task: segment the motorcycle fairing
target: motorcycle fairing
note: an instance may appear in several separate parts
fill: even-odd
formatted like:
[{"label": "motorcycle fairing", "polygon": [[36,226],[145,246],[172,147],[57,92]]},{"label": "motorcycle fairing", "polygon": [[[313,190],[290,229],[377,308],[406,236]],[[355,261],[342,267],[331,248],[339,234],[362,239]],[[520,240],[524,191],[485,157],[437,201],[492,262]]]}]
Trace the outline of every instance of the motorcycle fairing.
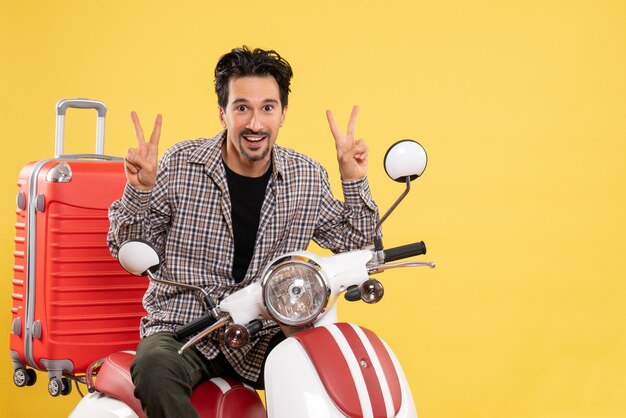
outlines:
[{"label": "motorcycle fairing", "polygon": [[299,332],[293,336],[302,346],[310,358],[325,389],[337,408],[348,417],[356,417],[391,418],[397,415],[402,404],[402,387],[393,360],[384,343],[373,332],[353,324],[338,323]]}]

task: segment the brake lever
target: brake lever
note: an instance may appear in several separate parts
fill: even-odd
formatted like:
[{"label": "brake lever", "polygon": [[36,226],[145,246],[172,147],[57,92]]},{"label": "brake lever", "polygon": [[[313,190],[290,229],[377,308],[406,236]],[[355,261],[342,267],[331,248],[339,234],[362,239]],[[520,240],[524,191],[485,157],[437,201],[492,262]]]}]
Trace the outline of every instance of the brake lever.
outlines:
[{"label": "brake lever", "polygon": [[387,270],[396,268],[413,267],[425,267],[436,268],[436,262],[402,262],[399,263],[384,264],[368,268],[368,274],[374,274],[383,272]]},{"label": "brake lever", "polygon": [[217,320],[214,324],[204,330],[195,336],[186,343],[178,350],[178,354],[182,355],[185,350],[199,342],[202,339],[215,330],[226,325],[231,316],[225,315]]}]

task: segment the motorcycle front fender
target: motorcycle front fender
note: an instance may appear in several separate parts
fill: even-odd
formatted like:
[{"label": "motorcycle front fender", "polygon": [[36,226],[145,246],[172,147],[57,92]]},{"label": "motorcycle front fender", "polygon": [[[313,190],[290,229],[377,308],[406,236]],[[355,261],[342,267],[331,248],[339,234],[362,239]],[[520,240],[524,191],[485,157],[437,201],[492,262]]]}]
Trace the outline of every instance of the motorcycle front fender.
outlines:
[{"label": "motorcycle front fender", "polygon": [[[387,345],[370,331],[351,324],[333,324],[301,332],[307,334],[307,338],[299,338],[300,333],[281,342],[268,356],[265,368],[265,392],[268,418],[318,418],[323,417],[332,418],[384,416],[390,418],[417,418],[412,396],[406,379],[396,357]],[[374,353],[382,350],[387,352],[380,357]],[[349,335],[345,339],[340,335]],[[307,339],[315,343],[308,344]],[[365,340],[373,340],[373,344]]]}]

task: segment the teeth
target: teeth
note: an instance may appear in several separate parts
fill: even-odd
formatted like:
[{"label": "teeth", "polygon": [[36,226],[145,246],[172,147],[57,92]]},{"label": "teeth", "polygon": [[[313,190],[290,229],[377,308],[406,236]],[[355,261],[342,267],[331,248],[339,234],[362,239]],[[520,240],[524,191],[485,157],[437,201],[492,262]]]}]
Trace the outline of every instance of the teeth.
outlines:
[{"label": "teeth", "polygon": [[258,142],[265,138],[263,137],[265,136],[258,137],[244,136],[244,139],[251,142]]}]

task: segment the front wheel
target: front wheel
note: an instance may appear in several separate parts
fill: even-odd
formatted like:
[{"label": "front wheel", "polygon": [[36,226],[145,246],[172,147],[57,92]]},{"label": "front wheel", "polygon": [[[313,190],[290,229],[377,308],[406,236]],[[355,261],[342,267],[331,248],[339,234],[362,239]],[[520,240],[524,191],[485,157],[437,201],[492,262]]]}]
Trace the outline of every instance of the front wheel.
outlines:
[{"label": "front wheel", "polygon": [[60,395],[66,396],[70,394],[72,389],[71,382],[68,378],[64,377],[60,378],[60,379],[56,377],[52,377],[49,381],[48,390],[51,396],[56,397]]},{"label": "front wheel", "polygon": [[49,380],[48,389],[50,395],[54,397],[58,396],[61,392],[62,387],[62,383],[60,379],[55,377],[54,377]]},{"label": "front wheel", "polygon": [[35,371],[31,369],[18,368],[14,371],[13,380],[16,386],[21,387],[26,386],[30,386],[34,385],[37,379],[37,375]]}]

